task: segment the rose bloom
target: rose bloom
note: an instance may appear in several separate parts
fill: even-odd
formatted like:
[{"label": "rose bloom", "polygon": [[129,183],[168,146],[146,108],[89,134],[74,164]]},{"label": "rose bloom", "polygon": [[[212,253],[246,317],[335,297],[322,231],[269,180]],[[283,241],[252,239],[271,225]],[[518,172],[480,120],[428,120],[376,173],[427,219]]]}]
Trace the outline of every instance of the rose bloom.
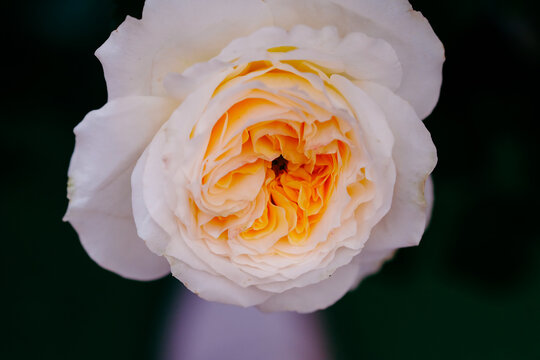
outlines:
[{"label": "rose bloom", "polygon": [[436,150],[422,120],[433,110],[439,95],[445,51],[426,19],[403,0],[147,0],[141,20],[128,17],[95,54],[103,65],[109,100],[103,108],[90,112],[75,129],[76,144],[69,170],[68,196],[70,200],[65,219],[74,226],[86,251],[99,265],[127,278],[145,280],[157,279],[171,272],[189,289],[204,299],[274,311],[290,310],[308,312],[330,306],[393,255],[395,249],[419,244],[433,203],[429,175],[437,162]]}]

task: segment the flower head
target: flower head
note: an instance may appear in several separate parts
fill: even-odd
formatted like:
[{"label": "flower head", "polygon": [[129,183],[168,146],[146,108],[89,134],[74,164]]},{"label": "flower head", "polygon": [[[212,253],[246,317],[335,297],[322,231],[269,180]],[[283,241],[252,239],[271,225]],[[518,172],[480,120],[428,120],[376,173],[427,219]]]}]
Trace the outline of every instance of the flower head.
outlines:
[{"label": "flower head", "polygon": [[129,17],[96,53],[103,63],[110,100],[102,109],[90,113],[76,129],[77,142],[70,169],[70,204],[66,218],[73,224],[90,256],[103,266],[129,278],[151,279],[171,272],[190,289],[205,299],[271,310],[311,311],[329,306],[390,257],[396,248],[418,244],[425,227],[430,205],[424,186],[436,162],[436,152],[428,132],[420,120],[434,108],[440,86],[443,49],[426,20],[402,0],[367,1],[327,0],[262,1],[248,0],[222,1],[147,0],[141,21]]}]

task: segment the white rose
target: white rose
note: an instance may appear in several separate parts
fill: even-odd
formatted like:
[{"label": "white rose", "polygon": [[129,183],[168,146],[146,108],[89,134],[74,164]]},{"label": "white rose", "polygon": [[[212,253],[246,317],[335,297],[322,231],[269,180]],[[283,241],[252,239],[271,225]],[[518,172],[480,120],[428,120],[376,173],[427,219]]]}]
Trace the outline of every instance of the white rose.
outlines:
[{"label": "white rose", "polygon": [[424,187],[436,162],[436,150],[421,120],[430,113],[438,100],[444,49],[425,18],[404,0],[147,0],[141,20],[128,17],[96,53],[103,65],[110,100],[103,108],[89,113],[75,129],[76,145],[69,171],[67,220],[75,227],[88,254],[100,265],[127,278],[150,280],[171,273],[204,299],[273,311],[288,310],[307,312],[328,307],[375,270],[399,248],[418,244],[425,228],[433,196]]}]

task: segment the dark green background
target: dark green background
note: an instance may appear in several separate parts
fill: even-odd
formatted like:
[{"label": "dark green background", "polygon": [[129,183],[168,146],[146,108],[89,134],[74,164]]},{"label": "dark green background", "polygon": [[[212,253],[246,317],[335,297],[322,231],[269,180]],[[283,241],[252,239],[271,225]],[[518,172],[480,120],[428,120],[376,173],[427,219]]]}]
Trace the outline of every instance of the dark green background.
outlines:
[{"label": "dark green background", "polygon": [[[539,55],[538,8],[533,0],[468,0],[438,1],[418,0],[411,3],[427,17],[447,50],[440,104],[426,122],[439,152],[439,163],[434,174],[436,199],[432,222],[419,247],[400,250],[394,260],[323,314],[339,359],[540,359],[540,261],[538,167],[539,134],[533,127],[538,121],[539,90]],[[2,100],[1,164],[2,212],[2,337],[0,359],[151,359],[157,348],[170,294],[181,284],[171,278],[145,283],[125,280],[100,268],[88,258],[70,225],[60,222],[68,202],[65,197],[66,172],[74,143],[72,129],[88,111],[102,106],[107,98],[100,64],[92,54],[128,14],[139,17],[143,1],[113,0],[52,0],[19,2],[2,11],[3,45]]]}]

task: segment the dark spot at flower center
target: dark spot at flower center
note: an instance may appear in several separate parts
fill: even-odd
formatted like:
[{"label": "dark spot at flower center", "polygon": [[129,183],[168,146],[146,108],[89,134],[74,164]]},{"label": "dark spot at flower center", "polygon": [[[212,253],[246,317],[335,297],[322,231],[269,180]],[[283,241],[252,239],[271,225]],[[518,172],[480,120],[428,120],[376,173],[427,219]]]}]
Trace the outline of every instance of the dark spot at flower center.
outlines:
[{"label": "dark spot at flower center", "polygon": [[280,156],[272,161],[272,168],[277,178],[282,172],[286,171],[288,162],[281,154]]}]

